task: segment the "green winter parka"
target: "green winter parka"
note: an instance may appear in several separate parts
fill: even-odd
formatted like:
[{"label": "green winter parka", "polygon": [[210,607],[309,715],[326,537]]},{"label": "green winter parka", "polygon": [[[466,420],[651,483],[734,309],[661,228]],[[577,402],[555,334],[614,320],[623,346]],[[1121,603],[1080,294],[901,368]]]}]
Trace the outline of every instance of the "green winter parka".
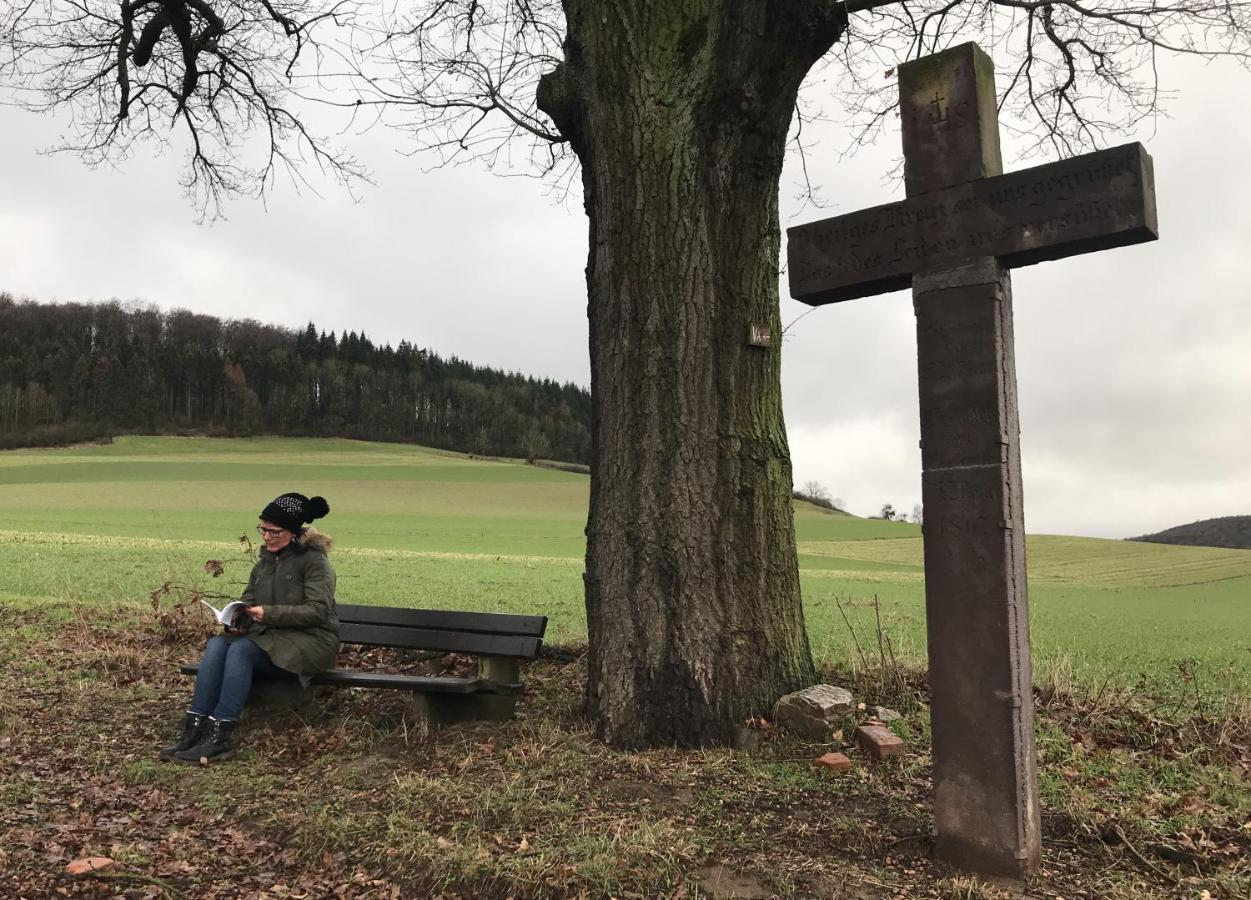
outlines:
[{"label": "green winter parka", "polygon": [[226,635],[231,641],[244,637],[252,639],[278,667],[300,676],[301,682],[307,685],[313,675],[333,668],[339,644],[338,622],[335,605],[336,574],[327,557],[332,541],[330,536],[311,527],[276,554],[262,549],[240,599],[249,605],[264,607],[263,621],[251,623],[243,635]]}]

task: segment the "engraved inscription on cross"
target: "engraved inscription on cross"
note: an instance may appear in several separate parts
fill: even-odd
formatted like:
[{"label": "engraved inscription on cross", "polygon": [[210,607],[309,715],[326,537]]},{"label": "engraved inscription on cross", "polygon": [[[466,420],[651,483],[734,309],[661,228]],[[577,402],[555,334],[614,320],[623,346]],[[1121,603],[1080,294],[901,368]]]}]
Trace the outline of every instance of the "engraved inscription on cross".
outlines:
[{"label": "engraved inscription on cross", "polygon": [[949,862],[975,871],[1020,876],[1035,871],[1040,864],[1039,811],[1036,773],[1010,268],[1157,238],[1151,159],[1137,143],[1008,174],[1002,174],[992,61],[972,43],[900,66],[899,75],[907,199],[787,230],[791,296],[814,305],[858,298],[912,286],[917,324],[927,625],[931,696],[936,852]]}]

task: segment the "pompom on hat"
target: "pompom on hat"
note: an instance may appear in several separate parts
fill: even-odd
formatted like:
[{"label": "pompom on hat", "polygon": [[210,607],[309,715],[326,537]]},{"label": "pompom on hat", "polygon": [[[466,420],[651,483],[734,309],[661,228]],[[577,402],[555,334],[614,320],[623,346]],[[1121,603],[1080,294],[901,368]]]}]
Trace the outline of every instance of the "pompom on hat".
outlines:
[{"label": "pompom on hat", "polygon": [[302,530],[304,524],[326,516],[330,510],[328,503],[323,497],[317,496],[310,498],[298,493],[286,493],[274,499],[260,512],[260,519],[280,526],[287,530],[297,534]]}]

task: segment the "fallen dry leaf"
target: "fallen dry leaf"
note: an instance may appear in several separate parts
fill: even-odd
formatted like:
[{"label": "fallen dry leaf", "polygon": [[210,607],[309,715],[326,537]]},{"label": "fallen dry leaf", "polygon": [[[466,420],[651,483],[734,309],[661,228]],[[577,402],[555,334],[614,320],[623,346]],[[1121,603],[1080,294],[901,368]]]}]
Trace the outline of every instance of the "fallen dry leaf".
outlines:
[{"label": "fallen dry leaf", "polygon": [[112,869],[115,865],[115,861],[107,857],[89,857],[75,860],[66,865],[65,872],[70,875],[78,876],[97,871],[106,871]]}]

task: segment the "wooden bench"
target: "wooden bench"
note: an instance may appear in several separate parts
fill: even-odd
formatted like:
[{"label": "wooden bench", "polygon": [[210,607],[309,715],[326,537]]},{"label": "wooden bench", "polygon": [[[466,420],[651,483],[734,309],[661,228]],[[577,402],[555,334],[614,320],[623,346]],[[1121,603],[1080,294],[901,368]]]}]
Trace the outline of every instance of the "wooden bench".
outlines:
[{"label": "wooden bench", "polygon": [[[485,719],[498,721],[511,717],[521,685],[519,662],[537,657],[548,620],[543,616],[448,611],[348,604],[337,604],[341,643],[410,650],[470,655],[478,658],[477,676],[422,676],[335,668],[313,677],[311,685],[409,691],[422,700],[424,714],[432,723]],[[256,682],[248,705],[297,702],[305,697],[298,684],[265,679]],[[186,664],[179,668],[183,674],[196,674],[197,664]]]}]

